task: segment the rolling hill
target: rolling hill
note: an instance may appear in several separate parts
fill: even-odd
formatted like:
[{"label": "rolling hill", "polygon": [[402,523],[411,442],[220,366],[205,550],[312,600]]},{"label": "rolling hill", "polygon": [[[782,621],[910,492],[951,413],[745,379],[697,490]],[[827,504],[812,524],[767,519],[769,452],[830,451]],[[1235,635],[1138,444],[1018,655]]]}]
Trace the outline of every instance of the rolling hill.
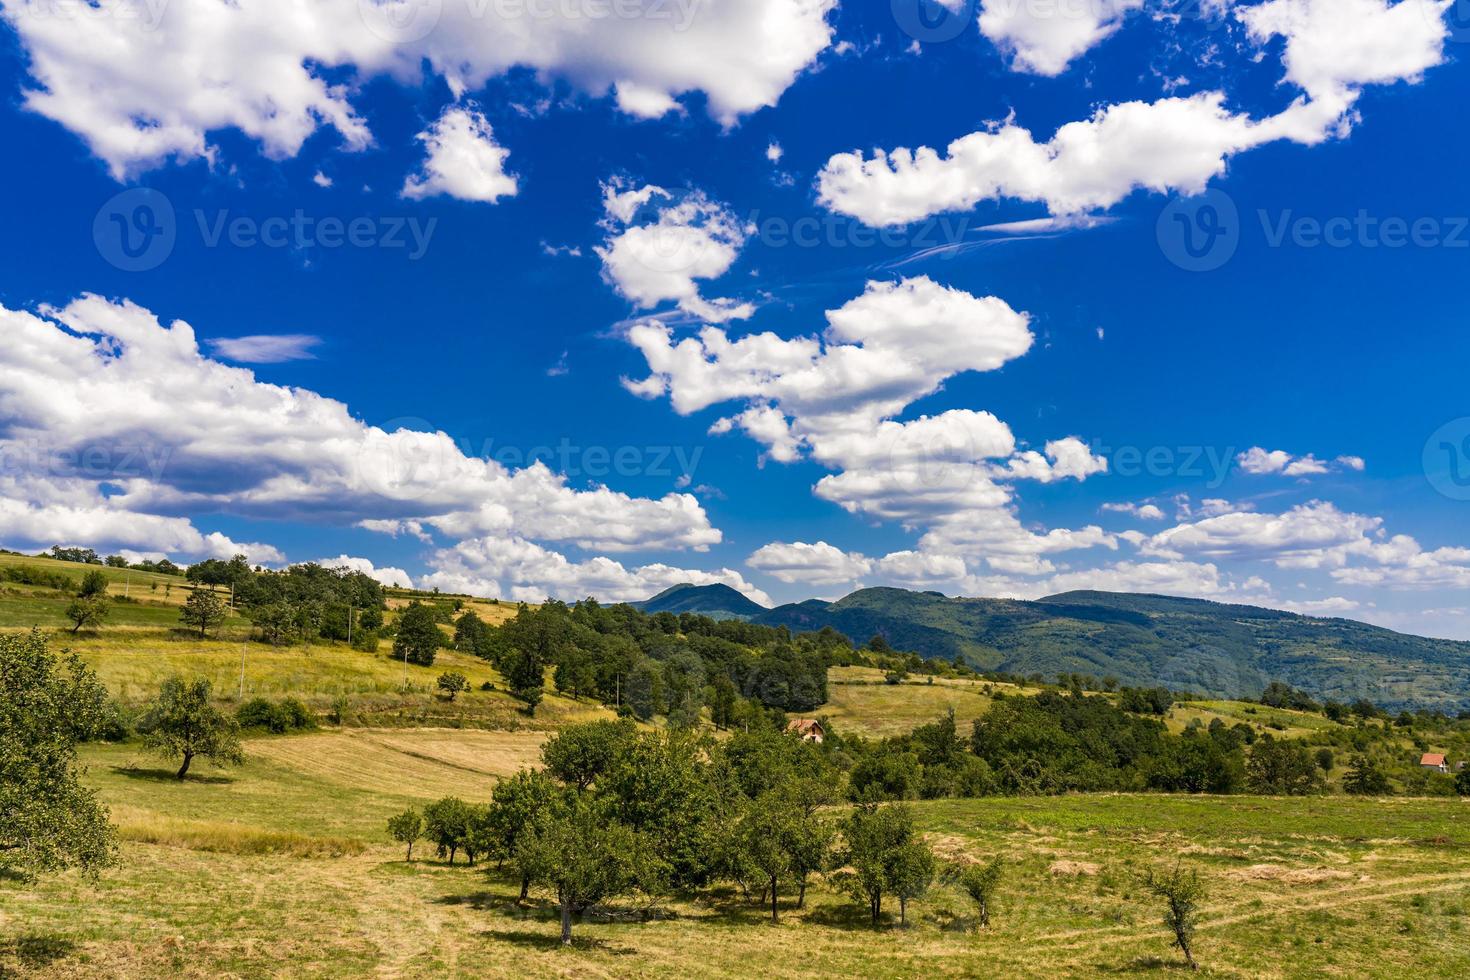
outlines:
[{"label": "rolling hill", "polygon": [[[881,633],[894,647],[948,660],[958,655],[977,668],[1021,674],[1074,672],[1116,677],[1123,685],[1161,685],[1221,697],[1257,694],[1270,680],[1282,680],[1317,696],[1349,701],[1363,696],[1383,706],[1437,707],[1451,711],[1470,706],[1470,643],[1416,637],[1345,619],[1321,619],[1273,609],[1167,596],[1075,591],[1034,601],[956,597],[891,588],[868,588],[834,602],[811,600],[765,610],[742,596],[741,618],[802,631],[831,626],[858,642]],[[680,586],[648,601],[647,608],[673,594],[680,611],[730,615],[726,586]]]},{"label": "rolling hill", "polygon": [[673,586],[642,602],[631,604],[648,613],[669,612],[674,613],[693,612],[716,619],[754,620],[766,614],[770,611],[729,586],[721,584],[703,585],[682,584]]}]

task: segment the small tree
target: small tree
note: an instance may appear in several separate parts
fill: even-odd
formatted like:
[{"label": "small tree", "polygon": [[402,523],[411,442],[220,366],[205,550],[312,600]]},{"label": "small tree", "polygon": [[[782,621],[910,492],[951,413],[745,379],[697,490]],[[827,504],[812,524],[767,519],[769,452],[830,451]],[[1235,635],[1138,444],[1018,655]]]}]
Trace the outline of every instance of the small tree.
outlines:
[{"label": "small tree", "polygon": [[1193,955],[1193,939],[1199,922],[1199,905],[1205,894],[1205,888],[1194,870],[1185,871],[1177,860],[1171,871],[1165,873],[1152,868],[1144,873],[1143,883],[1147,890],[1166,902],[1164,922],[1174,935],[1174,945],[1181,950],[1189,967],[1197,971],[1198,967]]},{"label": "small tree", "polygon": [[1456,777],[1455,786],[1457,793],[1462,796],[1470,796],[1470,766],[1459,771]]},{"label": "small tree", "polygon": [[1333,751],[1327,747],[1323,747],[1318,749],[1315,755],[1317,764],[1324,772],[1329,773],[1334,769],[1336,760]]},{"label": "small tree", "polygon": [[[486,853],[494,855],[499,861],[515,858],[521,834],[530,828],[556,797],[559,788],[544,770],[525,769],[512,776],[500,780],[492,792],[492,802],[488,808],[487,821],[490,840]],[[524,902],[527,898],[530,882],[523,871],[519,901]]]},{"label": "small tree", "polygon": [[203,757],[218,765],[237,765],[244,761],[236,724],[210,703],[211,684],[203,678],[187,683],[176,676],[165,681],[156,700],[150,705],[140,726],[146,733],[146,746],[166,758],[182,758],[182,763],[176,775],[179,780],[184,779],[194,758]]},{"label": "small tree", "polygon": [[456,797],[445,797],[426,806],[423,813],[424,827],[424,837],[436,846],[437,855],[452,865],[457,852],[465,846],[469,834],[473,807]]},{"label": "small tree", "polygon": [[978,923],[981,928],[988,928],[996,894],[1003,872],[1003,859],[997,855],[988,863],[967,865],[957,871],[956,878],[958,884],[976,904],[978,912]]},{"label": "small tree", "polygon": [[432,666],[443,637],[435,620],[434,613],[430,607],[418,602],[413,602],[400,615],[393,647],[394,656],[420,666]]},{"label": "small tree", "polygon": [[909,901],[922,897],[933,882],[936,869],[936,861],[932,850],[916,837],[900,847],[892,857],[889,869],[890,886],[900,903],[900,926],[906,926],[906,908]]},{"label": "small tree", "polygon": [[106,691],[93,673],[75,654],[60,658],[50,653],[41,631],[33,630],[28,634],[0,635],[0,879],[13,876],[25,881],[73,867],[92,877],[115,860],[115,833],[94,791],[81,786],[76,756],[76,744],[95,735],[108,716]]},{"label": "small tree", "polygon": [[516,860],[524,876],[553,890],[560,910],[562,944],[572,944],[572,917],[598,902],[639,889],[650,892],[657,884],[661,864],[643,837],[616,819],[609,809],[570,791],[542,813],[517,844]]},{"label": "small tree", "polygon": [[1387,776],[1374,761],[1363,755],[1357,755],[1352,760],[1343,781],[1344,792],[1354,795],[1377,796],[1392,795],[1392,786]]},{"label": "small tree", "polygon": [[73,624],[71,631],[74,635],[86,627],[98,627],[104,623],[109,612],[109,603],[105,595],[89,595],[76,598],[66,607],[65,616]]},{"label": "small tree", "polygon": [[407,845],[406,861],[411,861],[414,843],[423,837],[423,821],[421,815],[415,810],[410,808],[401,813],[388,819],[388,831],[393,840]]},{"label": "small tree", "polygon": [[212,590],[195,588],[180,610],[180,619],[183,624],[197,630],[200,639],[205,638],[210,630],[215,629],[225,621],[227,614],[227,608],[223,599]]},{"label": "small tree", "polygon": [[439,676],[437,683],[439,690],[444,694],[448,701],[453,702],[459,693],[469,690],[469,683],[464,674],[456,671],[449,671]]},{"label": "small tree", "polygon": [[871,803],[859,805],[842,825],[845,848],[839,860],[852,869],[839,882],[855,898],[867,901],[873,925],[880,925],[883,897],[894,890],[896,868],[904,849],[915,838],[912,812],[902,804],[881,805]]},{"label": "small tree", "polygon": [[84,598],[105,596],[108,588],[108,579],[105,573],[99,570],[93,570],[86,573],[82,578],[77,594],[79,598]]}]

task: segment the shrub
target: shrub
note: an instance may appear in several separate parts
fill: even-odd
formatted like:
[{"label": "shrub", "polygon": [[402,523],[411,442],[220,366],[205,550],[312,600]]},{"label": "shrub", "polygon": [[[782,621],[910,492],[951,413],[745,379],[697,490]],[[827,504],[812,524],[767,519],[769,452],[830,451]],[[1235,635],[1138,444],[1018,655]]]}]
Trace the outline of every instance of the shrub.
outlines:
[{"label": "shrub", "polygon": [[266,730],[276,734],[283,734],[290,731],[316,728],[315,718],[307,707],[297,699],[289,698],[274,703],[264,698],[255,698],[241,705],[236,713],[236,719],[241,728],[249,729]]}]

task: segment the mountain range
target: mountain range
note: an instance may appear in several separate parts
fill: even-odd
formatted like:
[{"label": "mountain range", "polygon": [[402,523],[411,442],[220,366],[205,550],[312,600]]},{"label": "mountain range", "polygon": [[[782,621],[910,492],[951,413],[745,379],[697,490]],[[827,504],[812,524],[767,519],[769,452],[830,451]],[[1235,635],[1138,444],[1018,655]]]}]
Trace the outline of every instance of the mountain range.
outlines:
[{"label": "mountain range", "polygon": [[808,631],[830,626],[859,644],[878,634],[897,649],[945,659],[960,657],[976,669],[1052,677],[1066,671],[1116,678],[1122,685],[1167,687],[1217,697],[1255,696],[1271,681],[1284,681],[1317,697],[1349,701],[1363,696],[1382,706],[1439,708],[1451,712],[1470,707],[1470,643],[1414,636],[1346,619],[1312,617],[1274,609],[1160,595],[1079,591],[1033,600],[962,598],[891,588],[864,588],[836,601],[809,600],[768,609],[726,585],[678,585],[636,605],[649,612],[695,613]]}]

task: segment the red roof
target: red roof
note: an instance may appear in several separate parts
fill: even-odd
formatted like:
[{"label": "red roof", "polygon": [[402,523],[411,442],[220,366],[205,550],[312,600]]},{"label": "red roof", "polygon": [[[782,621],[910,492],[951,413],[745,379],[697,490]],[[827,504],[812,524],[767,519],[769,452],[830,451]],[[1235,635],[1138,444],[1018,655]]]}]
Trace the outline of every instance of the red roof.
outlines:
[{"label": "red roof", "polygon": [[1445,764],[1445,757],[1443,754],[1429,753],[1425,753],[1421,759],[1420,766],[1440,766]]},{"label": "red roof", "polygon": [[794,730],[803,733],[811,732],[814,729],[820,731],[821,727],[819,721],[812,719],[793,719],[788,723],[787,730]]}]

